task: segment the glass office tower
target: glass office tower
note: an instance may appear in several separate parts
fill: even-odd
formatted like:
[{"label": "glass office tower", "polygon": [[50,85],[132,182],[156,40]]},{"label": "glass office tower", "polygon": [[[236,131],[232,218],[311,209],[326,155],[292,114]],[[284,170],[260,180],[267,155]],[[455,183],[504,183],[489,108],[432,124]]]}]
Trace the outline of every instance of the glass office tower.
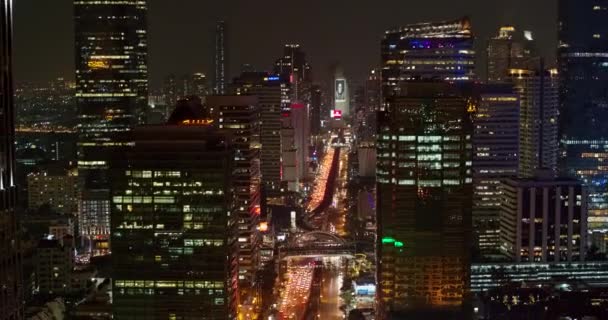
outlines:
[{"label": "glass office tower", "polygon": [[470,112],[475,108],[448,83],[436,82],[414,82],[402,84],[401,90],[408,95],[394,97],[387,100],[388,108],[378,113],[377,170],[378,265],[377,269],[379,293],[378,297],[382,311],[407,312],[401,316],[413,316],[408,312],[418,312],[422,310],[460,312],[468,293],[468,279],[470,263],[472,193],[472,137],[473,131]]},{"label": "glass office tower", "polygon": [[474,78],[474,68],[475,52],[473,48],[473,37],[470,21],[466,18],[452,21],[432,22],[408,25],[392,30],[386,31],[381,45],[383,96],[388,98],[395,90],[399,90],[399,81],[420,79],[451,80],[466,80]]},{"label": "glass office tower", "polygon": [[115,319],[201,319],[222,320],[235,318],[237,306],[236,290],[237,284],[236,274],[228,258],[232,253],[229,242],[231,228],[236,225],[236,217],[233,213],[233,190],[232,177],[235,154],[227,137],[219,133],[204,119],[184,119],[177,125],[163,125],[138,127],[132,131],[133,148],[126,152],[115,152],[112,161],[112,222],[113,314]]},{"label": "glass office tower", "polygon": [[560,0],[558,9],[559,13],[559,38],[558,63],[560,82],[560,126],[563,161],[562,168],[566,173],[577,177],[588,185],[589,197],[588,202],[589,216],[588,220],[590,231],[608,231],[608,127],[606,123],[608,119],[608,51],[608,3],[600,0]]},{"label": "glass office tower", "polygon": [[116,142],[117,136],[128,131],[143,118],[143,111],[147,105],[148,93],[147,54],[147,2],[143,0],[107,1],[87,0],[74,0],[75,38],[76,97],[78,112],[78,168],[83,190],[79,205],[80,229],[82,237],[89,240],[90,249],[93,254],[103,254],[109,251],[109,214],[110,202],[107,175],[108,164],[107,156],[111,151],[125,144]]}]

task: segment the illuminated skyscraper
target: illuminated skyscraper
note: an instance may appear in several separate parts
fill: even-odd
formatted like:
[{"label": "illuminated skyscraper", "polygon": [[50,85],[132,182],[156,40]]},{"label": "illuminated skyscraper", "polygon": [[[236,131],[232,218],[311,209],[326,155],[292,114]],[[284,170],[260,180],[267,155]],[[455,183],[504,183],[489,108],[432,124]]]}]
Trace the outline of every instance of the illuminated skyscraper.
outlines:
[{"label": "illuminated skyscraper", "polygon": [[533,70],[511,69],[509,73],[509,77],[520,100],[520,144],[519,159],[520,163],[518,173],[519,177],[533,177],[538,169],[547,169],[557,174],[558,143],[558,125],[557,121],[559,104],[558,97],[558,81],[556,70],[547,70],[537,71]]},{"label": "illuminated skyscraper", "polygon": [[[233,213],[232,180],[234,152],[226,136],[217,132],[207,119],[179,119],[172,117],[178,124],[137,127],[132,132],[133,148],[126,152],[116,152],[112,160],[112,276],[113,314],[115,319],[235,319],[237,307],[236,290],[237,286],[236,273],[228,258],[232,256],[231,233],[227,231],[236,225]],[[189,112],[181,112],[182,117]]]},{"label": "illuminated skyscraper", "polygon": [[404,80],[423,79],[452,80],[465,80],[474,78],[474,71],[475,53],[473,49],[473,36],[469,19],[464,18],[460,20],[413,24],[385,32],[381,47],[382,61],[382,71],[383,97],[389,97],[394,91],[399,89],[399,82]]},{"label": "illuminated skyscraper", "polygon": [[279,196],[281,192],[280,188],[282,175],[281,168],[281,130],[282,120],[281,116],[282,106],[289,103],[289,87],[281,77],[263,72],[244,72],[239,78],[235,79],[233,86],[233,90],[235,94],[244,95],[253,95],[257,96],[260,115],[260,140],[261,146],[260,163],[262,179],[262,185],[266,196],[272,198]]},{"label": "illuminated skyscraper", "polygon": [[83,189],[79,211],[81,235],[93,243],[93,253],[105,253],[108,249],[107,241],[110,231],[109,211],[110,205],[107,156],[115,149],[129,143],[118,143],[116,137],[127,132],[142,119],[148,98],[147,47],[147,2],[143,0],[109,1],[85,0],[74,0],[75,19],[76,95],[78,111],[78,169]]},{"label": "illuminated skyscraper", "polygon": [[520,107],[518,94],[513,92],[513,86],[509,84],[492,84],[488,85],[474,85],[474,92],[472,96],[477,106],[473,118],[474,129],[473,134],[473,206],[472,217],[475,247],[478,255],[474,255],[475,259],[495,257],[500,254],[499,223],[500,195],[499,185],[502,180],[517,176],[519,161],[519,139]]},{"label": "illuminated skyscraper", "polygon": [[214,78],[214,94],[219,95],[226,94],[227,78],[229,75],[227,68],[228,68],[228,60],[227,62],[228,55],[226,41],[226,23],[223,21],[218,21],[216,25],[215,35],[215,39]]},{"label": "illuminated skyscraper", "polygon": [[471,113],[473,106],[449,84],[440,82],[414,82],[402,84],[401,92],[408,92],[403,96],[388,98],[386,110],[378,112],[377,173],[378,264],[377,268],[380,310],[406,313],[429,309],[433,311],[446,310],[459,313],[463,307],[468,294],[470,254],[472,191],[472,133]]},{"label": "illuminated skyscraper", "polygon": [[525,31],[522,33],[517,32],[514,26],[504,26],[499,29],[499,33],[488,41],[487,56],[487,80],[491,82],[502,81],[508,80],[509,69],[529,69],[534,60],[533,49],[533,37],[531,31]]},{"label": "illuminated skyscraper", "polygon": [[21,255],[20,250],[20,239],[17,233],[17,225],[15,213],[16,197],[16,191],[14,174],[15,166],[14,135],[14,110],[13,93],[14,95],[12,68],[12,0],[0,0],[0,117],[2,141],[0,141],[0,269],[0,319],[15,320],[23,319],[22,300],[23,296]]},{"label": "illuminated skyscraper", "polygon": [[563,167],[564,173],[578,177],[589,187],[589,231],[608,231],[608,154],[608,93],[608,35],[608,4],[601,0],[560,0],[558,5],[559,31],[558,65],[560,82],[560,127],[561,141],[565,157]]}]

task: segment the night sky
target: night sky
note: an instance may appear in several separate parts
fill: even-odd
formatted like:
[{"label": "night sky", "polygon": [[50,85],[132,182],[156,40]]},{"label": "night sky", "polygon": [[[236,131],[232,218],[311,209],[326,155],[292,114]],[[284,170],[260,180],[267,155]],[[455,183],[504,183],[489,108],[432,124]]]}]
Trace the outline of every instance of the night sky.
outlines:
[{"label": "night sky", "polygon": [[[384,31],[392,27],[417,22],[458,18],[465,15],[471,16],[479,50],[501,24],[512,24],[534,32],[542,54],[552,61],[556,44],[556,0],[550,0],[371,0],[185,0],[149,0],[149,68],[152,88],[159,88],[164,76],[170,73],[179,74],[200,71],[212,75],[214,25],[216,20],[224,19],[229,23],[231,71],[234,76],[242,63],[250,63],[258,69],[267,70],[282,53],[282,43],[300,43],[304,48],[313,67],[316,80],[325,80],[331,63],[340,62],[348,76],[361,81],[370,68],[379,64],[379,43]],[[27,81],[39,82],[62,76],[73,79],[73,39],[72,0],[19,0],[15,2],[15,77],[18,82]]]}]

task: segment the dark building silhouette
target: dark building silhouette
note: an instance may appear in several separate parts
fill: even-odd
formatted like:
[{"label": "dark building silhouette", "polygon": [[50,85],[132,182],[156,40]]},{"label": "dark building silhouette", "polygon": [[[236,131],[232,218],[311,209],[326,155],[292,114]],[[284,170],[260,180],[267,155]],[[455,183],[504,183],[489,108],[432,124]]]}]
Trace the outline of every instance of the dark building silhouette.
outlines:
[{"label": "dark building silhouette", "polygon": [[236,216],[230,214],[233,210],[233,189],[232,180],[234,152],[227,136],[218,132],[207,119],[191,119],[183,113],[184,117],[171,116],[177,124],[144,126],[135,128],[128,140],[135,143],[130,150],[113,154],[111,171],[112,183],[112,218],[113,316],[118,319],[235,319],[237,307],[237,271],[230,266],[231,245],[235,240],[229,230],[236,225]]},{"label": "dark building silhouette", "polygon": [[15,168],[14,131],[14,114],[12,62],[12,0],[1,0],[0,5],[0,131],[2,140],[0,142],[0,319],[18,320],[23,318],[22,298],[23,294],[22,281],[22,270],[20,250],[20,240],[18,236],[15,212],[16,196],[16,190],[14,174]]},{"label": "dark building silhouette", "polygon": [[378,225],[377,270],[379,307],[381,312],[433,310],[439,311],[460,312],[465,305],[469,291],[469,280],[471,233],[472,187],[472,135],[471,106],[466,97],[448,83],[440,82],[412,82],[401,84],[400,91],[408,94],[387,99],[387,109],[378,113],[377,170],[377,221]]},{"label": "dark building silhouette", "polygon": [[560,125],[562,150],[564,154],[563,169],[565,174],[575,176],[589,186],[589,231],[605,231],[608,226],[608,193],[606,189],[608,182],[608,128],[606,124],[608,120],[608,47],[608,13],[606,1],[598,0],[559,0],[558,5],[558,34],[559,38],[558,61],[560,84]]}]

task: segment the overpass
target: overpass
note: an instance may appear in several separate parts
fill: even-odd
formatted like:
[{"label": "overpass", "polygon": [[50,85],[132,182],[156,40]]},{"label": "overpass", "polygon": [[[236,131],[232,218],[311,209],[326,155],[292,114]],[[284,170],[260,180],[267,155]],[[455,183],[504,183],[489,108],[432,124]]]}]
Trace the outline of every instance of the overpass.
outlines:
[{"label": "overpass", "polygon": [[279,256],[281,260],[291,258],[304,258],[308,257],[312,258],[323,257],[329,257],[333,256],[338,257],[354,257],[356,250],[356,246],[335,234],[323,231],[312,231],[293,235],[287,243],[279,247]]}]

